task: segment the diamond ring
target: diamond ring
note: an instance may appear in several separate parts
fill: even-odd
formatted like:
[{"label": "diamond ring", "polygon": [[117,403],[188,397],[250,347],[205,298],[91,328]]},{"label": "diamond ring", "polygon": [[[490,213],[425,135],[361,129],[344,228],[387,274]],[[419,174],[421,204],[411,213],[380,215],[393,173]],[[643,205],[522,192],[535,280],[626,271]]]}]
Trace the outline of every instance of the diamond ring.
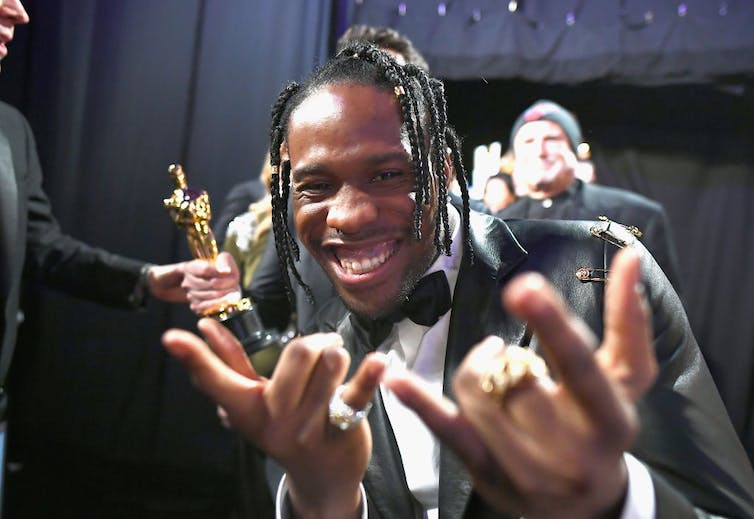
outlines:
[{"label": "diamond ring", "polygon": [[347,385],[343,384],[336,389],[330,401],[328,411],[328,417],[331,424],[343,431],[349,430],[354,427],[367,416],[372,406],[371,402],[367,403],[363,409],[356,409],[343,402],[342,395]]}]

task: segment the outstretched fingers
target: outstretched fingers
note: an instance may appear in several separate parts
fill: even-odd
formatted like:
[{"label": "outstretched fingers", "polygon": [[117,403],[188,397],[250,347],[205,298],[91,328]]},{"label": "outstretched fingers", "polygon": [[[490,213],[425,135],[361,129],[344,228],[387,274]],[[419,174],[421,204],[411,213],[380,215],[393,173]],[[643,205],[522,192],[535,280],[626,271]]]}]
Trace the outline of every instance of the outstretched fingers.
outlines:
[{"label": "outstretched fingers", "polygon": [[[197,336],[184,330],[172,329],[165,332],[162,337],[162,343],[169,353],[174,357],[190,372],[192,379],[196,385],[216,402],[228,411],[229,415],[233,415],[235,410],[244,409],[248,402],[249,394],[261,391],[262,387],[262,382],[241,374],[228,365],[209,348],[206,343]],[[227,337],[220,337],[219,341],[224,343]]]},{"label": "outstretched fingers", "polygon": [[406,406],[414,410],[426,425],[434,432],[438,439],[447,445],[469,466],[477,467],[485,464],[488,457],[488,452],[482,443],[477,440],[477,436],[468,420],[460,413],[458,407],[451,401],[446,398],[438,399],[430,393],[421,380],[410,372],[406,371],[399,374],[389,374],[383,382],[386,387],[395,393]]},{"label": "outstretched fingers", "polygon": [[656,378],[658,369],[653,347],[651,315],[641,279],[639,255],[633,250],[628,248],[621,251],[613,261],[605,300],[605,340],[597,355],[599,362],[621,386],[631,400],[635,402],[646,392]]},{"label": "outstretched fingers", "polygon": [[544,353],[560,384],[592,419],[596,423],[600,423],[608,436],[612,432],[632,430],[631,419],[612,382],[595,357],[597,341],[584,322],[571,314],[562,298],[541,275],[530,273],[514,278],[506,288],[503,296],[505,304],[512,313],[526,321],[538,337]]},{"label": "outstretched fingers", "polygon": [[[349,362],[349,357],[342,347],[342,338],[336,333],[319,333],[295,338],[284,348],[276,367],[275,372],[268,390],[268,400],[271,414],[275,417],[284,417],[301,408],[302,402],[309,403],[322,400],[321,390],[329,392],[325,386],[336,384],[341,380]],[[330,382],[326,379],[337,379]]]},{"label": "outstretched fingers", "polygon": [[227,365],[240,374],[249,378],[257,378],[258,376],[251,363],[248,356],[235,336],[224,326],[214,319],[204,318],[199,321],[197,326],[199,330],[207,340],[215,354],[224,361]]},{"label": "outstretched fingers", "polygon": [[385,355],[381,353],[371,353],[365,357],[355,374],[347,384],[342,395],[343,401],[347,404],[357,409],[363,409],[373,398],[377,387],[382,379],[385,372],[387,363]]}]

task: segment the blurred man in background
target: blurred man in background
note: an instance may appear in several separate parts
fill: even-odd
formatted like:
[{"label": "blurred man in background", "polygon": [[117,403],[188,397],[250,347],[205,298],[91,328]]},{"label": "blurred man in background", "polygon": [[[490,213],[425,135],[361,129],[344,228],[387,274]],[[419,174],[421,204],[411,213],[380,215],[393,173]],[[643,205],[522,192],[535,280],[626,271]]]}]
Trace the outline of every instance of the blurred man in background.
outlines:
[{"label": "blurred man in background", "polygon": [[582,141],[581,127],[576,117],[562,106],[549,100],[539,100],[529,107],[516,119],[511,130],[510,141],[514,156],[513,178],[518,193],[525,193],[496,215],[502,219],[537,219],[592,220],[602,215],[621,224],[638,228],[642,235],[641,240],[655,258],[677,291],[682,292],[677,255],[668,218],[662,206],[657,202],[630,191],[584,182],[576,177],[578,161],[577,151]]}]

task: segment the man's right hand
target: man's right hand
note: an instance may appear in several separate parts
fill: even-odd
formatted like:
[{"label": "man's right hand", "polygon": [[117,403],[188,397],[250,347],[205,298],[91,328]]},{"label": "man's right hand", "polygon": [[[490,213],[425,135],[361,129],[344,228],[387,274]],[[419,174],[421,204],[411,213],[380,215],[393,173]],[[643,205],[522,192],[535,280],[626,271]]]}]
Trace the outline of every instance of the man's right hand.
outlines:
[{"label": "man's right hand", "polygon": [[[285,347],[271,380],[261,377],[255,372],[241,346],[229,331],[212,319],[201,319],[198,328],[207,339],[210,347],[196,335],[182,330],[169,330],[163,336],[163,343],[167,350],[189,370],[196,385],[226,411],[231,425],[242,433],[259,448],[282,465],[286,470],[290,501],[297,514],[333,517],[357,517],[361,506],[359,486],[367,467],[372,448],[370,428],[366,419],[345,432],[328,423],[328,402],[346,374],[350,360],[342,345],[342,339],[337,334],[318,334],[294,339]],[[370,401],[385,369],[385,363],[381,356],[372,354],[365,359],[342,395],[345,402],[360,409]]]}]

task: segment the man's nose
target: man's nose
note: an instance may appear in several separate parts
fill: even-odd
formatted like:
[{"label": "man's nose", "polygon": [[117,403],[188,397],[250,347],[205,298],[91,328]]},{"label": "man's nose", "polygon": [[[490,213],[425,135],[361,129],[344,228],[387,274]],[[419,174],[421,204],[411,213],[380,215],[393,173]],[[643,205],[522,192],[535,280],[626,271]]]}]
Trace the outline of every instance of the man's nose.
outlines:
[{"label": "man's nose", "polygon": [[369,225],[377,220],[379,211],[373,197],[363,191],[350,186],[343,186],[328,208],[327,222],[328,226],[346,234],[357,234]]}]

